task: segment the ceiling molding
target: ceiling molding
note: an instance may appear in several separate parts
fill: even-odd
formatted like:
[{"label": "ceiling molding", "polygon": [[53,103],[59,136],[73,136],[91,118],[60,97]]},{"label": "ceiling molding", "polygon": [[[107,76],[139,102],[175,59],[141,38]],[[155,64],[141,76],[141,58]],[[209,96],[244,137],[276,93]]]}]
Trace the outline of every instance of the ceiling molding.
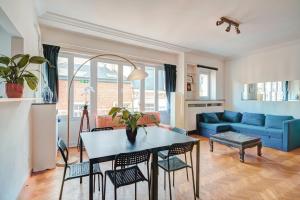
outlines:
[{"label": "ceiling molding", "polygon": [[77,28],[88,30],[93,32],[100,33],[104,38],[125,41],[133,43],[138,43],[162,49],[170,50],[174,52],[191,52],[192,49],[157,40],[142,36],[122,31],[104,26],[91,23],[77,19],[68,17],[58,14],[51,12],[47,12],[40,16],[39,17],[39,23],[46,25],[55,26],[68,25]]}]

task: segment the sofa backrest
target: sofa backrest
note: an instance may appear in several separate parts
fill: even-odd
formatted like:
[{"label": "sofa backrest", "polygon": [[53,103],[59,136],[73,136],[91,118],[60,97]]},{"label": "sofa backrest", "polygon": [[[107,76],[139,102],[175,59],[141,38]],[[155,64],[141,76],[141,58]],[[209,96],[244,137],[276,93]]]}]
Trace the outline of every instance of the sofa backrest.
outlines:
[{"label": "sofa backrest", "polygon": [[244,124],[260,126],[264,126],[265,124],[265,116],[264,114],[256,113],[251,113],[245,112],[244,114],[243,112],[242,123]]},{"label": "sofa backrest", "polygon": [[241,121],[242,115],[240,112],[236,112],[225,110],[224,109],[224,114],[223,112],[222,119],[220,120],[230,122],[237,123]]},{"label": "sofa backrest", "polygon": [[295,119],[291,116],[287,116],[271,115],[266,115],[265,122],[265,127],[268,128],[282,129],[283,127],[283,122],[285,121]]}]

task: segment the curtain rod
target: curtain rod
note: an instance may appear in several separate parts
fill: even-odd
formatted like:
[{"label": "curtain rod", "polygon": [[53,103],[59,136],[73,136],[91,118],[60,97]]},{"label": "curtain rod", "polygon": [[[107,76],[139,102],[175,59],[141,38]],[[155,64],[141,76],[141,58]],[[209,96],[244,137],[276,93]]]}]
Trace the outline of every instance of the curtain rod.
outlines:
[{"label": "curtain rod", "polygon": [[218,71],[218,68],[214,67],[207,66],[203,65],[197,65],[197,67],[201,68],[205,68],[206,69]]}]

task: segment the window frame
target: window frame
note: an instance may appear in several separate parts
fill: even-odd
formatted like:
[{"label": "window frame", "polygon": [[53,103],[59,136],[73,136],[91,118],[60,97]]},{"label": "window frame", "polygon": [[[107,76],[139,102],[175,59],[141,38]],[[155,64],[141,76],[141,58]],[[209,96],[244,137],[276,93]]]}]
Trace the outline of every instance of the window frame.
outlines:
[{"label": "window frame", "polygon": [[[206,100],[210,99],[211,95],[211,72],[210,70],[200,69],[198,72],[198,95],[201,100]],[[205,75],[207,75],[208,79],[208,83],[207,87],[208,95],[206,96],[201,96],[200,91],[200,77],[202,74]]]},{"label": "window frame", "polygon": [[[126,64],[126,66],[131,66],[130,64],[118,59],[97,58],[90,61],[90,86],[94,87],[95,93],[91,94],[89,99],[90,105],[90,116],[97,116],[97,97],[98,93],[97,86],[97,82],[98,62],[109,63],[118,65],[118,74],[117,78],[118,84],[118,106],[123,107],[123,68]],[[136,66],[141,69],[145,71],[145,67],[153,67],[155,76],[155,100],[154,111],[160,112],[165,110],[159,110],[159,88],[158,84],[159,74],[159,70],[164,70],[163,64],[150,64],[146,62],[135,62]],[[70,80],[74,73],[74,58],[76,57],[88,59],[89,57],[85,55],[75,53],[71,53],[61,52],[58,57],[63,57],[68,59],[68,77],[67,75],[68,83],[68,87],[70,84]],[[145,112],[145,80],[140,80],[140,106],[139,111]],[[72,84],[70,95],[70,107],[69,105],[71,115],[71,119],[78,119],[79,117],[74,117],[74,84]],[[67,115],[59,115],[62,117]],[[151,112],[153,111],[148,111]]]}]

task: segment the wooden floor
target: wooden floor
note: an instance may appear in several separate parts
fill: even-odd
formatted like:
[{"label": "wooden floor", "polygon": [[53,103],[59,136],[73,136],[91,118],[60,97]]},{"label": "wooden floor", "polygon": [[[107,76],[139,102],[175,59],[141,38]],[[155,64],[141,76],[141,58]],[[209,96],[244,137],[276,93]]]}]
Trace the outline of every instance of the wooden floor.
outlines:
[{"label": "wooden floor", "polygon": [[[201,142],[200,199],[205,200],[277,200],[296,200],[300,199],[300,149],[288,153],[268,148],[263,148],[263,157],[256,157],[256,148],[246,150],[245,163],[239,163],[239,157],[238,150],[216,144],[213,153],[209,152],[208,140],[205,138],[201,138]],[[58,199],[62,176],[63,168],[58,168],[41,173],[35,174],[30,177],[22,191],[19,198],[21,200],[47,200]],[[82,185],[79,184],[79,180],[73,180],[66,182],[63,194],[63,199],[75,200],[80,199],[88,199],[88,178],[85,178]],[[188,200],[192,199],[192,186],[191,181],[187,183],[185,169],[175,175],[175,189],[173,189],[173,199],[180,200]],[[134,186],[128,186],[118,190],[118,199],[122,200],[130,200],[134,199]],[[147,184],[141,182],[138,186],[138,199],[143,200],[148,199]],[[169,195],[168,190],[164,191],[163,186],[163,173],[160,173],[159,182],[160,186],[159,191],[159,200],[169,199]],[[108,186],[107,199],[109,200],[113,199],[112,186],[109,182]],[[100,166],[105,170],[110,168],[111,162]],[[97,191],[94,196],[95,199],[100,200],[102,195]],[[74,149],[72,153],[77,153]]]}]

